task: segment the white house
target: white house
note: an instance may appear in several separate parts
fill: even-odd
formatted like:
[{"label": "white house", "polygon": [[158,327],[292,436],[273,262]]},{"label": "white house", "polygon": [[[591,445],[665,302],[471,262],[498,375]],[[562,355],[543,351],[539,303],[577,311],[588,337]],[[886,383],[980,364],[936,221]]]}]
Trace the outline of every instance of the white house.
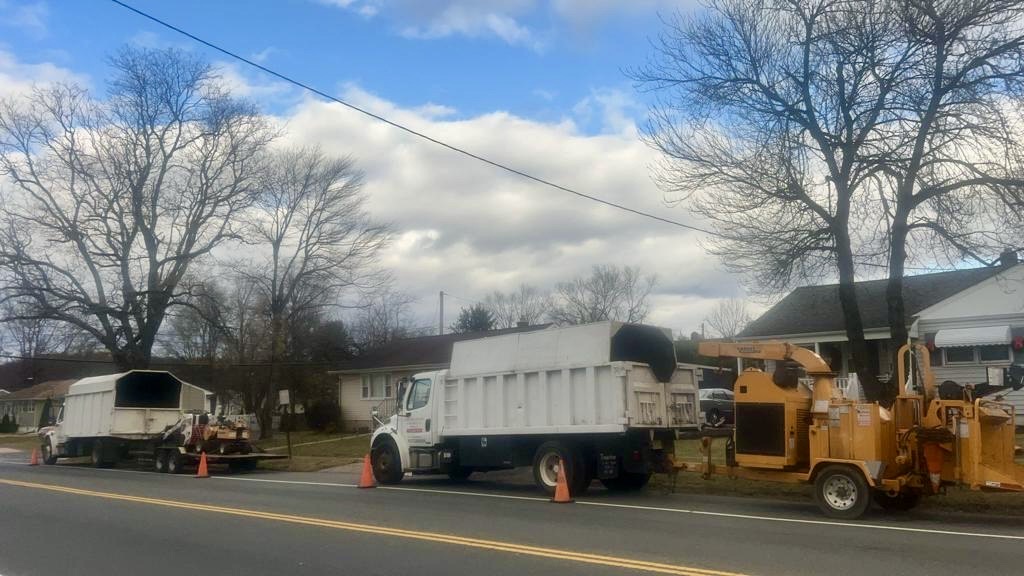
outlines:
[{"label": "white house", "polygon": [[[998,266],[953,271],[905,277],[904,293],[908,330],[912,338],[927,345],[932,353],[932,366],[937,382],[952,380],[962,384],[975,384],[988,381],[988,368],[1004,368],[1014,363],[1024,365],[1024,264],[1019,263],[1014,253],[1003,254]],[[843,378],[849,375],[850,352],[844,328],[837,285],[799,287],[752,323],[738,336],[738,340],[785,340],[815,349]],[[878,358],[877,374],[887,379],[892,370],[885,292],[886,280],[857,282],[856,289],[867,340]],[[1024,424],[1024,390],[1006,396],[1017,405],[1018,421]]]}]

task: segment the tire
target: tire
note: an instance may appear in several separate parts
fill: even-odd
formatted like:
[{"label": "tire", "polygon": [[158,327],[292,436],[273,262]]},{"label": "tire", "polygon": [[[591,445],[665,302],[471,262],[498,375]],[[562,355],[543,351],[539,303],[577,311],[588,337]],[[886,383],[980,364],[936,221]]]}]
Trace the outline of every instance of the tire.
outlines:
[{"label": "tire", "polygon": [[585,456],[583,451],[577,449],[574,454],[575,462],[575,466],[573,470],[573,474],[569,480],[570,491],[573,496],[580,496],[586,493],[593,481],[594,477],[594,473]]},{"label": "tire", "polygon": [[183,472],[184,464],[181,454],[176,450],[169,450],[166,457],[167,465],[167,473],[172,474],[180,474]]},{"label": "tire", "polygon": [[616,492],[633,492],[642,490],[648,483],[652,475],[651,473],[634,473],[620,472],[619,477],[607,479],[602,479],[601,482],[609,491]]},{"label": "tire", "polygon": [[539,488],[549,494],[554,494],[557,483],[557,466],[560,461],[565,468],[564,472],[571,495],[576,496],[585,491],[589,484],[586,468],[583,464],[583,460],[577,451],[558,441],[549,441],[542,444],[535,453],[533,461],[533,472],[535,483]]},{"label": "tire", "polygon": [[383,441],[371,451],[371,463],[374,476],[377,482],[382,485],[397,484],[401,481],[404,475],[398,450],[394,443],[390,441]]},{"label": "tire", "polygon": [[706,415],[706,422],[708,426],[712,427],[716,427],[720,426],[721,418],[720,411],[716,408],[712,408]]},{"label": "tire", "polygon": [[161,473],[166,473],[168,466],[168,461],[167,452],[163,450],[158,450],[154,456],[154,468],[156,472]]},{"label": "tire", "polygon": [[91,460],[91,464],[97,468],[112,468],[116,462],[110,457],[111,447],[101,440],[97,440],[92,443]]},{"label": "tire", "polygon": [[895,496],[891,496],[884,492],[880,491],[873,492],[873,500],[884,510],[888,512],[905,512],[911,510],[917,506],[921,498],[921,493],[913,491],[905,491],[900,493]]},{"label": "tire", "polygon": [[448,471],[448,475],[451,480],[457,482],[462,482],[467,480],[474,471],[473,467],[459,466],[453,466]]},{"label": "tire", "polygon": [[45,439],[41,447],[42,462],[46,465],[53,465],[57,463],[58,458],[54,449],[53,448],[51,439]]},{"label": "tire", "polygon": [[817,476],[815,480],[815,500],[821,510],[826,516],[839,519],[856,519],[863,515],[869,507],[871,500],[870,489],[862,473],[858,470],[849,466],[839,465],[828,465]]}]

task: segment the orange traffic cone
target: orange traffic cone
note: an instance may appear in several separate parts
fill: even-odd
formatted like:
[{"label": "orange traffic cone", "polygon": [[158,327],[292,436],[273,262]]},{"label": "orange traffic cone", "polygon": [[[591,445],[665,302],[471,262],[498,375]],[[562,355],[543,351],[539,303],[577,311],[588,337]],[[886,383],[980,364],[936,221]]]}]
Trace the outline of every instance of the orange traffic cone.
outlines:
[{"label": "orange traffic cone", "polygon": [[554,496],[551,501],[555,503],[569,503],[573,502],[570,493],[565,475],[563,461],[559,460],[556,488],[555,491]]},{"label": "orange traffic cone", "polygon": [[205,451],[201,453],[200,461],[197,472],[195,478],[207,478],[210,476],[208,472],[207,457]]},{"label": "orange traffic cone", "polygon": [[360,481],[357,488],[376,488],[376,483],[373,475],[370,455],[368,453],[364,459]]},{"label": "orange traffic cone", "polygon": [[39,457],[39,448],[34,448],[32,452],[30,461],[29,466],[37,466],[40,464]]}]

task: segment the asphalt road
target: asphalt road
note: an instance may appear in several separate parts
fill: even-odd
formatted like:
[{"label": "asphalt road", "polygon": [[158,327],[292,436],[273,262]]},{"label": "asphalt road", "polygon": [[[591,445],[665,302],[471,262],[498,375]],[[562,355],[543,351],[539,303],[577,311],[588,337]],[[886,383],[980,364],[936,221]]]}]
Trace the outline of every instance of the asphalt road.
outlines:
[{"label": "asphalt road", "polygon": [[669,495],[654,493],[620,498],[599,490],[574,504],[551,504],[524,485],[512,481],[475,480],[459,485],[435,479],[408,479],[397,489],[356,490],[354,475],[314,473],[264,473],[218,476],[206,479],[124,470],[106,471],[71,465],[29,467],[10,458],[0,459],[0,576],[141,574],[146,576],[194,574],[515,575],[691,574],[701,576],[835,574],[1021,574],[1024,569],[1024,523],[1020,519],[915,513],[895,517],[876,512],[862,521],[843,524],[823,519],[811,504],[750,499]]}]

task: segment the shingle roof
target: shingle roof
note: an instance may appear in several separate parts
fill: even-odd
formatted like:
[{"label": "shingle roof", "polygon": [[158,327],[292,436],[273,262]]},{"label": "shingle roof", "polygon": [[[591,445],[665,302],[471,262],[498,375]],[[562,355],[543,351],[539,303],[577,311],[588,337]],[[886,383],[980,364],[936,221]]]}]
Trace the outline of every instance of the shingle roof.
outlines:
[{"label": "shingle roof", "polygon": [[1,396],[0,400],[4,401],[23,400],[40,400],[48,398],[60,398],[65,396],[69,388],[76,380],[72,379],[65,380],[53,380],[44,382]]},{"label": "shingle roof", "polygon": [[[782,300],[745,328],[737,337],[750,338],[826,332],[840,332],[845,330],[842,311],[838,294],[838,283],[829,285],[800,287],[794,290]],[[986,267],[904,277],[904,298],[908,324],[914,315],[996,274],[1005,268]],[[855,287],[864,329],[888,328],[886,288],[887,279],[856,282]]]},{"label": "shingle roof", "polygon": [[459,333],[399,339],[370,350],[364,354],[340,367],[341,372],[409,366],[447,366],[451,361],[453,344],[458,341],[515,333],[535,331],[547,328],[549,324],[517,327],[483,332]]}]

